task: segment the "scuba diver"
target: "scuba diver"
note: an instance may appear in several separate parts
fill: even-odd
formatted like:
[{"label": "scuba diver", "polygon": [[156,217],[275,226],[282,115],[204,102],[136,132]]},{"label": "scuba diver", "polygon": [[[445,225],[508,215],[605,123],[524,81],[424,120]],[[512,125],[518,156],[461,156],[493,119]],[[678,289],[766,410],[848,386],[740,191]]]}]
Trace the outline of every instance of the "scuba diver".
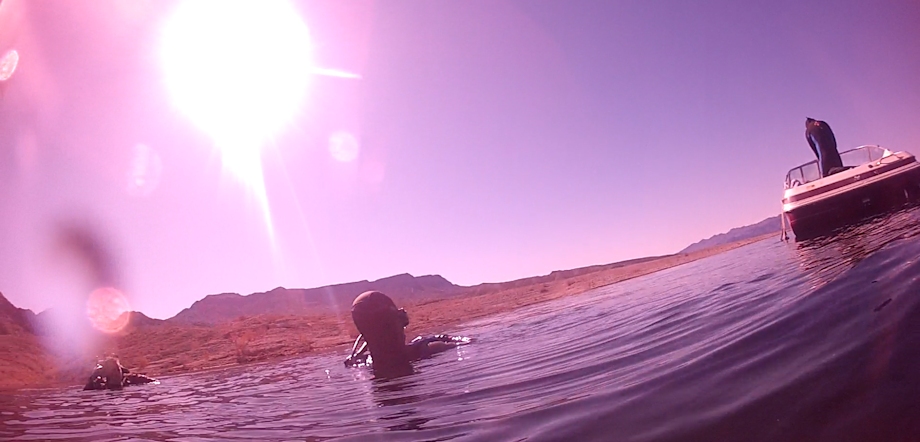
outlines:
[{"label": "scuba diver", "polygon": [[469,338],[444,335],[437,335],[425,338],[417,337],[408,344],[405,343],[405,328],[409,323],[408,315],[405,310],[397,307],[390,297],[378,291],[368,291],[358,296],[353,303],[351,312],[354,323],[360,333],[353,346],[351,355],[345,361],[345,366],[349,367],[367,362],[368,355],[372,360],[371,364],[376,377],[395,377],[413,373],[410,362],[426,358],[436,354],[470,342]]},{"label": "scuba diver", "polygon": [[822,178],[844,170],[841,158],[837,150],[837,146],[834,134],[829,126],[826,122],[812,119],[806,117],[805,130],[806,139],[818,160],[819,169]]},{"label": "scuba diver", "polygon": [[121,365],[117,357],[109,357],[98,362],[88,381],[83,390],[121,389],[125,386],[132,385],[137,385],[149,383],[157,383],[159,382],[155,379],[142,374],[136,374],[130,373],[129,369]]}]

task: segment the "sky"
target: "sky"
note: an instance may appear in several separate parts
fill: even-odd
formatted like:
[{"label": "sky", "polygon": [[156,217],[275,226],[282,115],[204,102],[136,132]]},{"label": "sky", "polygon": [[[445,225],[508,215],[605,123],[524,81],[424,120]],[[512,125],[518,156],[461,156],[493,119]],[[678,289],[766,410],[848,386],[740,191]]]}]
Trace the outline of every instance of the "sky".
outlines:
[{"label": "sky", "polygon": [[54,306],[81,306],[96,287],[112,286],[123,293],[132,310],[167,319],[208,294],[263,292],[276,287],[305,288],[404,274],[439,274],[459,285],[506,281],[559,270],[677,252],[695,241],[779,214],[783,178],[788,170],[815,158],[803,137],[806,116],[829,122],[841,151],[868,143],[920,153],[920,4],[915,2],[602,0],[598,1],[312,1],[229,3],[138,0],[5,0],[0,3],[0,57],[15,49],[19,63],[0,87],[0,291],[17,306],[38,312]]}]

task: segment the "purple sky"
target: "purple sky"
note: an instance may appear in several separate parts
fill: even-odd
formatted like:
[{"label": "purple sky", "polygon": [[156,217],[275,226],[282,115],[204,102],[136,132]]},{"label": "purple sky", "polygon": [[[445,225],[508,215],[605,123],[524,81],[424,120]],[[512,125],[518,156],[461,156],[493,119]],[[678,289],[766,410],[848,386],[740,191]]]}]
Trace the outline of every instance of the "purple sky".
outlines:
[{"label": "purple sky", "polygon": [[[5,1],[0,6],[0,55],[15,48],[21,57],[16,72],[0,89],[0,289],[15,305],[36,310],[77,302],[99,280],[57,248],[62,231],[79,226],[95,237],[108,265],[105,280],[125,291],[134,309],[159,318],[169,317],[206,295],[223,292],[253,293],[278,287],[311,287],[400,274],[439,274],[460,285],[510,280],[558,270],[676,252],[699,239],[778,214],[785,171],[814,158],[803,136],[805,116],[826,120],[835,131],[841,151],[867,143],[920,154],[920,4],[913,2],[562,1],[294,2],[310,32],[316,66],[360,74],[361,80],[314,75],[297,117],[261,151],[274,237],[269,234],[256,201],[239,182],[224,173],[213,141],[174,106],[163,80],[159,43],[175,1]],[[139,144],[159,157],[161,172],[133,191],[127,186]],[[338,130],[355,134],[361,150],[352,162],[339,162],[330,155],[328,138]]]}]

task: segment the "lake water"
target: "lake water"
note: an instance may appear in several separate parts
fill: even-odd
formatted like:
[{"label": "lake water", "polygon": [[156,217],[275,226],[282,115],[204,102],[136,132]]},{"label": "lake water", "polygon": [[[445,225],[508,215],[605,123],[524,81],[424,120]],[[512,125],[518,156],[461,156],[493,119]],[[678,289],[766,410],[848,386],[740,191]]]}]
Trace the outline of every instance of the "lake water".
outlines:
[{"label": "lake water", "polygon": [[162,378],[162,384],[127,388],[123,391],[83,392],[79,388],[23,391],[0,397],[0,440],[349,440],[444,441],[448,440],[515,441],[920,441],[920,237],[920,215],[916,210],[896,213],[819,241],[785,244],[773,238],[692,263],[550,303],[541,304],[444,331],[474,337],[473,344],[416,364],[416,374],[393,380],[375,380],[366,368],[347,369],[341,364],[345,354],[311,357],[213,372]]}]

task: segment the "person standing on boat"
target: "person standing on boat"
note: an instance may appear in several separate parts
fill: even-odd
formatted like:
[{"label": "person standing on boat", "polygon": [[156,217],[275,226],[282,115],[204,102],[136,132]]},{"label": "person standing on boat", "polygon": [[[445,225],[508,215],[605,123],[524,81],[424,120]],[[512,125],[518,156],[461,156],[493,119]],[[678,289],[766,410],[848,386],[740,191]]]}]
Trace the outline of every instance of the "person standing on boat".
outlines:
[{"label": "person standing on boat", "polygon": [[811,118],[806,118],[806,139],[817,158],[821,177],[826,177],[843,169],[842,161],[837,149],[835,137],[831,129],[827,123],[823,121],[815,120]]}]

